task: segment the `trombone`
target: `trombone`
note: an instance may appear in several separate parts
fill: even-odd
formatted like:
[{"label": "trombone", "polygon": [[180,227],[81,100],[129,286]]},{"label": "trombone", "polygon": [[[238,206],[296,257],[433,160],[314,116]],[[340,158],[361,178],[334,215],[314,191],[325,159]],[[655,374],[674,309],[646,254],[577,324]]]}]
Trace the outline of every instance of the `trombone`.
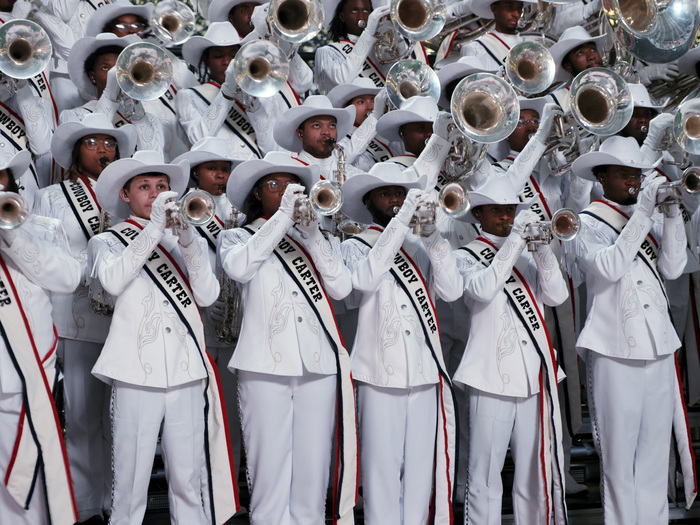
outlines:
[{"label": "trombone", "polygon": [[171,61],[164,49],[157,45],[146,42],[137,42],[126,47],[119,55],[115,64],[118,84],[125,95],[137,100],[151,100],[156,99],[163,95],[169,87],[173,76],[173,70]]},{"label": "trombone", "polygon": [[526,224],[526,230],[528,234],[525,238],[529,252],[533,252],[537,251],[539,245],[549,245],[555,236],[558,240],[569,241],[576,237],[580,228],[580,220],[578,215],[574,210],[567,208],[562,208],[555,212],[550,221],[542,221]]}]

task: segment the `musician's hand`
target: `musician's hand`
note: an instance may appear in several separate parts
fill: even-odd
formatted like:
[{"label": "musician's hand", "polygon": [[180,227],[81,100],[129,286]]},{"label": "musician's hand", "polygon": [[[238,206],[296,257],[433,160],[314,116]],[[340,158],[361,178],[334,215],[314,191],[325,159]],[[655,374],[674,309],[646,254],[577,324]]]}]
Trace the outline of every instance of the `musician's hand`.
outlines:
[{"label": "musician's hand", "polygon": [[109,100],[116,103],[119,99],[119,95],[121,94],[121,89],[117,81],[116,66],[113,66],[107,73],[106,85],[102,95],[106,97]]},{"label": "musician's hand", "polygon": [[367,21],[367,25],[364,31],[370,35],[375,35],[377,31],[380,19],[385,15],[388,15],[390,11],[390,6],[387,5],[385,6],[375,8],[369,16]]},{"label": "musician's hand", "polygon": [[447,140],[450,133],[449,129],[451,124],[454,128],[454,122],[452,117],[450,113],[441,111],[438,114],[433,125],[433,133],[445,140]]},{"label": "musician's hand", "polygon": [[550,135],[551,133],[553,123],[555,116],[562,114],[561,110],[557,104],[552,102],[544,105],[538,129],[533,138],[536,138],[539,142],[544,144]]},{"label": "musician's hand", "polygon": [[657,201],[657,194],[659,190],[659,186],[665,182],[664,177],[656,177],[644,186],[639,194],[637,202],[637,208],[640,213],[647,217],[651,218],[655,209]]},{"label": "musician's hand", "polygon": [[515,217],[511,231],[511,233],[518,235],[523,239],[530,235],[528,225],[539,222],[539,216],[534,212],[530,210],[523,210]]},{"label": "musician's hand", "polygon": [[649,122],[649,129],[644,144],[651,149],[658,150],[667,131],[672,129],[674,121],[674,115],[667,113],[660,113]]},{"label": "musician's hand", "polygon": [[415,213],[416,209],[423,198],[424,194],[422,190],[415,188],[411,188],[408,192],[400,209],[395,216],[396,219],[406,226],[408,226]]},{"label": "musician's hand", "polygon": [[250,20],[250,24],[254,30],[261,38],[265,38],[269,33],[269,29],[267,19],[269,12],[269,3],[270,2],[255,6]]},{"label": "musician's hand", "polygon": [[383,116],[387,109],[388,96],[385,86],[375,95],[374,102],[374,108],[371,114],[378,120],[382,116]]},{"label": "musician's hand", "polygon": [[234,99],[238,85],[233,71],[234,61],[232,60],[228,65],[225,74],[225,80],[221,87],[221,92],[224,96],[230,100]]},{"label": "musician's hand", "polygon": [[[206,310],[207,315],[213,324],[222,324],[225,320],[225,310],[226,306],[224,301],[218,300],[209,306]],[[231,286],[235,286],[232,282]]]},{"label": "musician's hand", "polygon": [[298,223],[295,227],[300,233],[302,238],[307,242],[313,241],[315,239],[322,236],[318,221],[312,221],[308,226],[304,226]]},{"label": "musician's hand", "polygon": [[194,226],[188,225],[188,227],[184,229],[177,229],[178,238],[178,242],[181,246],[186,247],[190,246],[195,239]]},{"label": "musician's hand", "polygon": [[278,210],[288,216],[290,219],[293,218],[296,201],[303,197],[305,190],[304,186],[297,184],[289,184],[286,189],[282,197]]},{"label": "musician's hand", "polygon": [[420,227],[420,235],[425,238],[429,237],[435,232],[436,228],[436,224],[434,223],[425,223],[427,224],[422,224]]},{"label": "musician's hand", "polygon": [[662,80],[668,82],[676,80],[680,73],[678,67],[675,63],[670,63],[668,64],[654,64],[646,66],[638,72],[640,83],[647,84],[654,80]]},{"label": "musician's hand", "polygon": [[17,0],[14,4],[11,11],[13,19],[26,19],[30,13],[33,9],[32,3],[28,0]]},{"label": "musician's hand", "polygon": [[[178,205],[175,201],[178,196],[176,192],[172,191],[166,191],[159,194],[153,202],[151,208],[150,222],[160,231],[164,232],[166,227],[167,217],[173,212],[178,213]],[[165,202],[171,199],[173,199],[169,202]]]}]

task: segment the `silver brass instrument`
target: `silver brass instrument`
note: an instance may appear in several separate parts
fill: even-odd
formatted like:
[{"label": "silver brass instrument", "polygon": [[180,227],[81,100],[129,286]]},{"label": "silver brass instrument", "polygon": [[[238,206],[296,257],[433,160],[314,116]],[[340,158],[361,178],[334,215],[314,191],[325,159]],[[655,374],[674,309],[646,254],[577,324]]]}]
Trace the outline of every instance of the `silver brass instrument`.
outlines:
[{"label": "silver brass instrument", "polygon": [[6,191],[0,191],[0,229],[10,230],[17,228],[26,221],[29,214],[28,206],[25,199],[18,193]]},{"label": "silver brass instrument", "polygon": [[694,155],[700,153],[700,98],[694,98],[682,103],[675,115],[673,127],[673,134],[676,140],[683,150]]},{"label": "silver brass instrument", "polygon": [[156,4],[149,21],[150,25],[157,37],[168,45],[176,45],[184,43],[195,31],[195,14],[187,5],[180,1],[176,0],[162,0]]},{"label": "silver brass instrument", "polygon": [[166,227],[171,228],[176,235],[176,230],[184,230],[188,229],[189,225],[196,226],[201,226],[212,220],[215,214],[215,202],[212,196],[204,190],[197,189],[189,192],[179,201],[179,207],[177,213],[169,215],[166,221]]},{"label": "silver brass instrument", "polygon": [[540,221],[528,224],[525,229],[531,234],[525,237],[527,245],[528,251],[533,252],[538,250],[538,245],[549,245],[555,236],[558,239],[566,241],[571,240],[577,235],[580,228],[580,222],[578,214],[573,209],[563,208],[553,214],[551,221]]},{"label": "silver brass instrument", "polygon": [[700,25],[700,14],[697,0],[603,0],[603,10],[616,39],[629,53],[642,60],[652,63],[668,63],[680,58],[694,45],[697,32]]},{"label": "silver brass instrument", "polygon": [[138,42],[125,47],[118,57],[116,63],[117,82],[125,95],[137,100],[150,100],[157,99],[166,92],[170,85],[173,75],[172,64],[164,49],[154,44],[145,42]]},{"label": "silver brass instrument", "polygon": [[[222,267],[219,274],[219,281],[221,285],[219,299],[224,305],[223,321],[216,323],[214,327],[215,335],[220,342],[232,343],[237,340],[240,333],[243,313],[242,302],[240,291],[235,283],[228,276]],[[230,218],[225,222],[225,229],[229,229],[238,228],[238,210],[232,206]]]},{"label": "silver brass instrument", "polygon": [[485,73],[477,73],[466,77],[459,82],[454,91],[451,100],[451,111],[456,125],[463,134],[475,142],[488,143],[498,142],[508,137],[515,129],[519,120],[520,108],[516,93],[508,82],[496,75]]},{"label": "silver brass instrument", "polygon": [[[451,217],[456,219],[466,214],[469,210],[471,206],[469,195],[462,184],[456,182],[452,182],[444,186],[439,193],[437,202],[422,202],[417,206],[413,216],[409,223],[409,227],[411,227],[414,234],[420,234],[423,226],[435,224],[436,218],[437,206],[441,207],[446,214]],[[401,208],[396,205],[393,209],[394,214],[397,214]]]},{"label": "silver brass instrument", "polygon": [[238,85],[243,92],[255,97],[270,97],[276,94],[285,84],[289,75],[289,61],[285,52],[278,46],[269,41],[260,39],[249,42],[242,46],[234,59],[233,71]]},{"label": "silver brass instrument", "polygon": [[268,23],[280,38],[294,44],[305,42],[315,37],[323,27],[324,15],[323,3],[319,0],[271,0],[269,7]]},{"label": "silver brass instrument", "polygon": [[696,195],[700,194],[700,167],[693,167],[688,168],[684,171],[680,180],[660,184],[657,193],[657,206],[662,213],[667,213],[670,205],[680,203],[684,194],[687,195]]},{"label": "silver brass instrument", "polygon": [[[451,143],[449,151],[444,163],[443,174],[447,180],[452,182],[457,181],[469,176],[477,170],[486,156],[488,149],[488,144],[475,142],[462,134]],[[448,133],[457,127],[454,123],[448,126]]]},{"label": "silver brass instrument", "polygon": [[24,19],[15,19],[0,25],[0,72],[9,77],[16,79],[26,79],[34,77],[45,69],[52,57],[52,44],[47,34],[37,23]]},{"label": "silver brass instrument", "polygon": [[570,101],[571,113],[584,130],[595,135],[612,135],[622,130],[631,118],[634,107],[633,101],[626,81],[619,75],[605,68],[594,67],[586,70],[576,76],[571,85],[570,92]]},{"label": "silver brass instrument", "polygon": [[527,94],[535,94],[540,93],[549,88],[555,78],[556,66],[549,50],[543,45],[534,41],[525,41],[513,46],[508,55],[505,64],[505,73],[515,89]]},{"label": "silver brass instrument", "polygon": [[396,108],[400,108],[401,104],[406,100],[414,96],[428,96],[432,98],[437,102],[440,96],[440,83],[436,73],[431,67],[417,60],[406,59],[396,62],[389,70],[386,77],[387,96],[389,100]]}]

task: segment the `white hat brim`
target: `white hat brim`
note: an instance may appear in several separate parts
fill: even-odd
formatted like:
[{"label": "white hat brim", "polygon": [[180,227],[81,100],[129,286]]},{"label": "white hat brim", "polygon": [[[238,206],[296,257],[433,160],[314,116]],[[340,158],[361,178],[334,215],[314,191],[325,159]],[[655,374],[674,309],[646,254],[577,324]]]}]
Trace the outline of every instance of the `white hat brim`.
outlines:
[{"label": "white hat brim", "polygon": [[[489,19],[493,19],[494,17],[493,13],[490,8],[491,4],[495,3],[500,0],[471,0],[471,9],[474,14],[481,18]],[[537,3],[537,0],[518,0],[524,3]]]},{"label": "white hat brim", "polygon": [[250,0],[213,0],[210,5],[208,11],[208,22],[228,22],[229,20],[228,15],[231,9],[236,6]]},{"label": "white hat brim", "polygon": [[593,181],[597,180],[591,169],[597,166],[608,165],[622,166],[634,168],[640,168],[644,172],[652,170],[660,164],[661,158],[651,165],[640,163],[631,163],[623,161],[617,156],[604,152],[594,151],[585,154],[574,161],[571,167],[573,174],[586,180]]},{"label": "white hat brim", "polygon": [[498,201],[478,192],[469,192],[470,200],[470,208],[468,212],[457,220],[464,222],[479,224],[479,221],[473,216],[473,210],[479,206],[491,204],[500,205],[516,205],[516,215],[522,211],[530,208],[536,199],[538,197],[534,196],[526,201],[512,200],[505,199],[502,201]]},{"label": "white hat brim", "polygon": [[382,136],[388,140],[393,142],[402,140],[398,133],[401,126],[405,124],[417,122],[427,122],[432,123],[435,121],[425,116],[409,110],[403,110],[399,109],[388,112],[379,119],[376,126],[376,131],[378,135]]},{"label": "white hat brim", "polygon": [[4,157],[4,164],[0,160],[0,170],[6,170],[8,169],[12,171],[15,178],[18,179],[29,168],[31,161],[31,154],[29,150],[25,150],[23,149],[14,154],[12,157]]},{"label": "white hat brim", "polygon": [[133,154],[136,144],[136,133],[133,125],[129,124],[124,125],[117,128],[87,127],[78,121],[73,121],[60,124],[53,135],[51,142],[51,150],[53,157],[59,165],[65,169],[69,169],[72,162],[72,154],[75,143],[82,138],[88,135],[95,134],[102,134],[111,136],[117,141],[121,158],[129,157]]},{"label": "white hat brim", "polygon": [[352,105],[345,108],[321,108],[301,105],[293,107],[285,111],[275,127],[273,133],[274,139],[279,146],[291,152],[297,153],[303,150],[302,142],[299,138],[296,132],[303,122],[314,116],[319,116],[328,115],[336,118],[336,124],[337,136],[339,139],[345,137],[351,130],[355,120],[356,108]]},{"label": "white hat brim", "polygon": [[556,71],[553,83],[566,81],[572,78],[572,74],[565,70],[562,65],[562,62],[568,53],[575,48],[581,45],[590,42],[594,42],[602,58],[603,54],[603,48],[605,40],[605,34],[600,36],[584,38],[576,38],[561,40],[550,47],[549,50],[554,62]]},{"label": "white hat brim", "polygon": [[367,193],[374,189],[385,186],[399,186],[403,187],[407,190],[414,188],[421,189],[425,189],[426,176],[410,181],[403,178],[385,177],[381,177],[371,174],[362,174],[350,178],[343,185],[343,193],[344,201],[341,212],[351,219],[363,224],[372,224],[373,218],[362,199]]},{"label": "white hat brim", "polygon": [[148,2],[142,5],[130,4],[108,4],[101,6],[91,14],[85,32],[85,36],[96,36],[102,32],[105,25],[116,18],[129,14],[140,16],[148,21],[155,6],[152,2]]},{"label": "white hat brim", "polygon": [[345,107],[350,101],[356,97],[364,95],[375,95],[382,89],[377,87],[362,86],[358,86],[354,84],[349,83],[345,84],[341,84],[333,88],[327,95],[332,104],[337,108]]}]

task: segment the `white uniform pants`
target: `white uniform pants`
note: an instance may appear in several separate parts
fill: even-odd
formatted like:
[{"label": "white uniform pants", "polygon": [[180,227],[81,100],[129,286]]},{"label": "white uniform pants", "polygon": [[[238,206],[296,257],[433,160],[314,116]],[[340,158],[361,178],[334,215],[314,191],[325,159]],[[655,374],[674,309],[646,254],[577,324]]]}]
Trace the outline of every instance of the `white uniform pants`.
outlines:
[{"label": "white uniform pants", "polygon": [[357,401],[360,438],[360,453],[365,525],[427,524],[429,515],[429,507],[433,484],[435,447],[437,420],[437,385],[426,385],[404,389],[378,387],[363,383],[357,383]]},{"label": "white uniform pants", "polygon": [[162,453],[167,477],[171,523],[186,525],[207,524],[202,502],[202,486],[201,475],[204,456],[204,401],[201,380],[168,389],[159,389],[140,387],[116,381],[112,387],[113,457],[114,478],[112,511],[109,525],[141,525],[146,509],[148,487],[160,428],[162,422]]},{"label": "white uniform pants", "polygon": [[251,493],[250,514],[251,525],[323,525],[325,521],[325,504],[331,456],[331,444],[335,420],[336,400],[336,377],[311,374],[293,377],[262,374],[239,370],[239,396],[241,419],[247,463],[248,484]]},{"label": "white uniform pants", "polygon": [[672,425],[675,389],[675,364],[673,354],[653,360],[617,359],[588,351],[589,402],[592,408],[594,441],[600,458],[601,490],[606,525],[667,524],[668,520],[667,486]]},{"label": "white uniform pants", "polygon": [[66,430],[65,441],[72,477],[74,493],[81,521],[96,515],[102,516],[102,510],[110,508],[111,486],[111,428],[109,418],[109,408],[110,386],[92,375],[91,371],[100,354],[103,344],[67,339],[61,339],[59,346],[63,363]]},{"label": "white uniform pants", "polygon": [[516,524],[528,524],[539,525],[546,523],[544,501],[544,488],[539,459],[539,395],[523,398],[495,395],[469,387],[470,411],[469,472],[465,509],[465,523],[477,525],[500,525],[503,488],[501,475],[509,444],[511,448],[515,468],[512,494],[514,520]]},{"label": "white uniform pants", "polygon": [[[0,482],[0,523],[11,525],[41,525],[48,523],[42,479],[43,473],[42,471],[37,478],[28,511],[21,507],[10,495],[4,483]],[[5,480],[6,470],[13,453],[22,403],[22,393],[14,394],[0,394],[0,481]]]}]

